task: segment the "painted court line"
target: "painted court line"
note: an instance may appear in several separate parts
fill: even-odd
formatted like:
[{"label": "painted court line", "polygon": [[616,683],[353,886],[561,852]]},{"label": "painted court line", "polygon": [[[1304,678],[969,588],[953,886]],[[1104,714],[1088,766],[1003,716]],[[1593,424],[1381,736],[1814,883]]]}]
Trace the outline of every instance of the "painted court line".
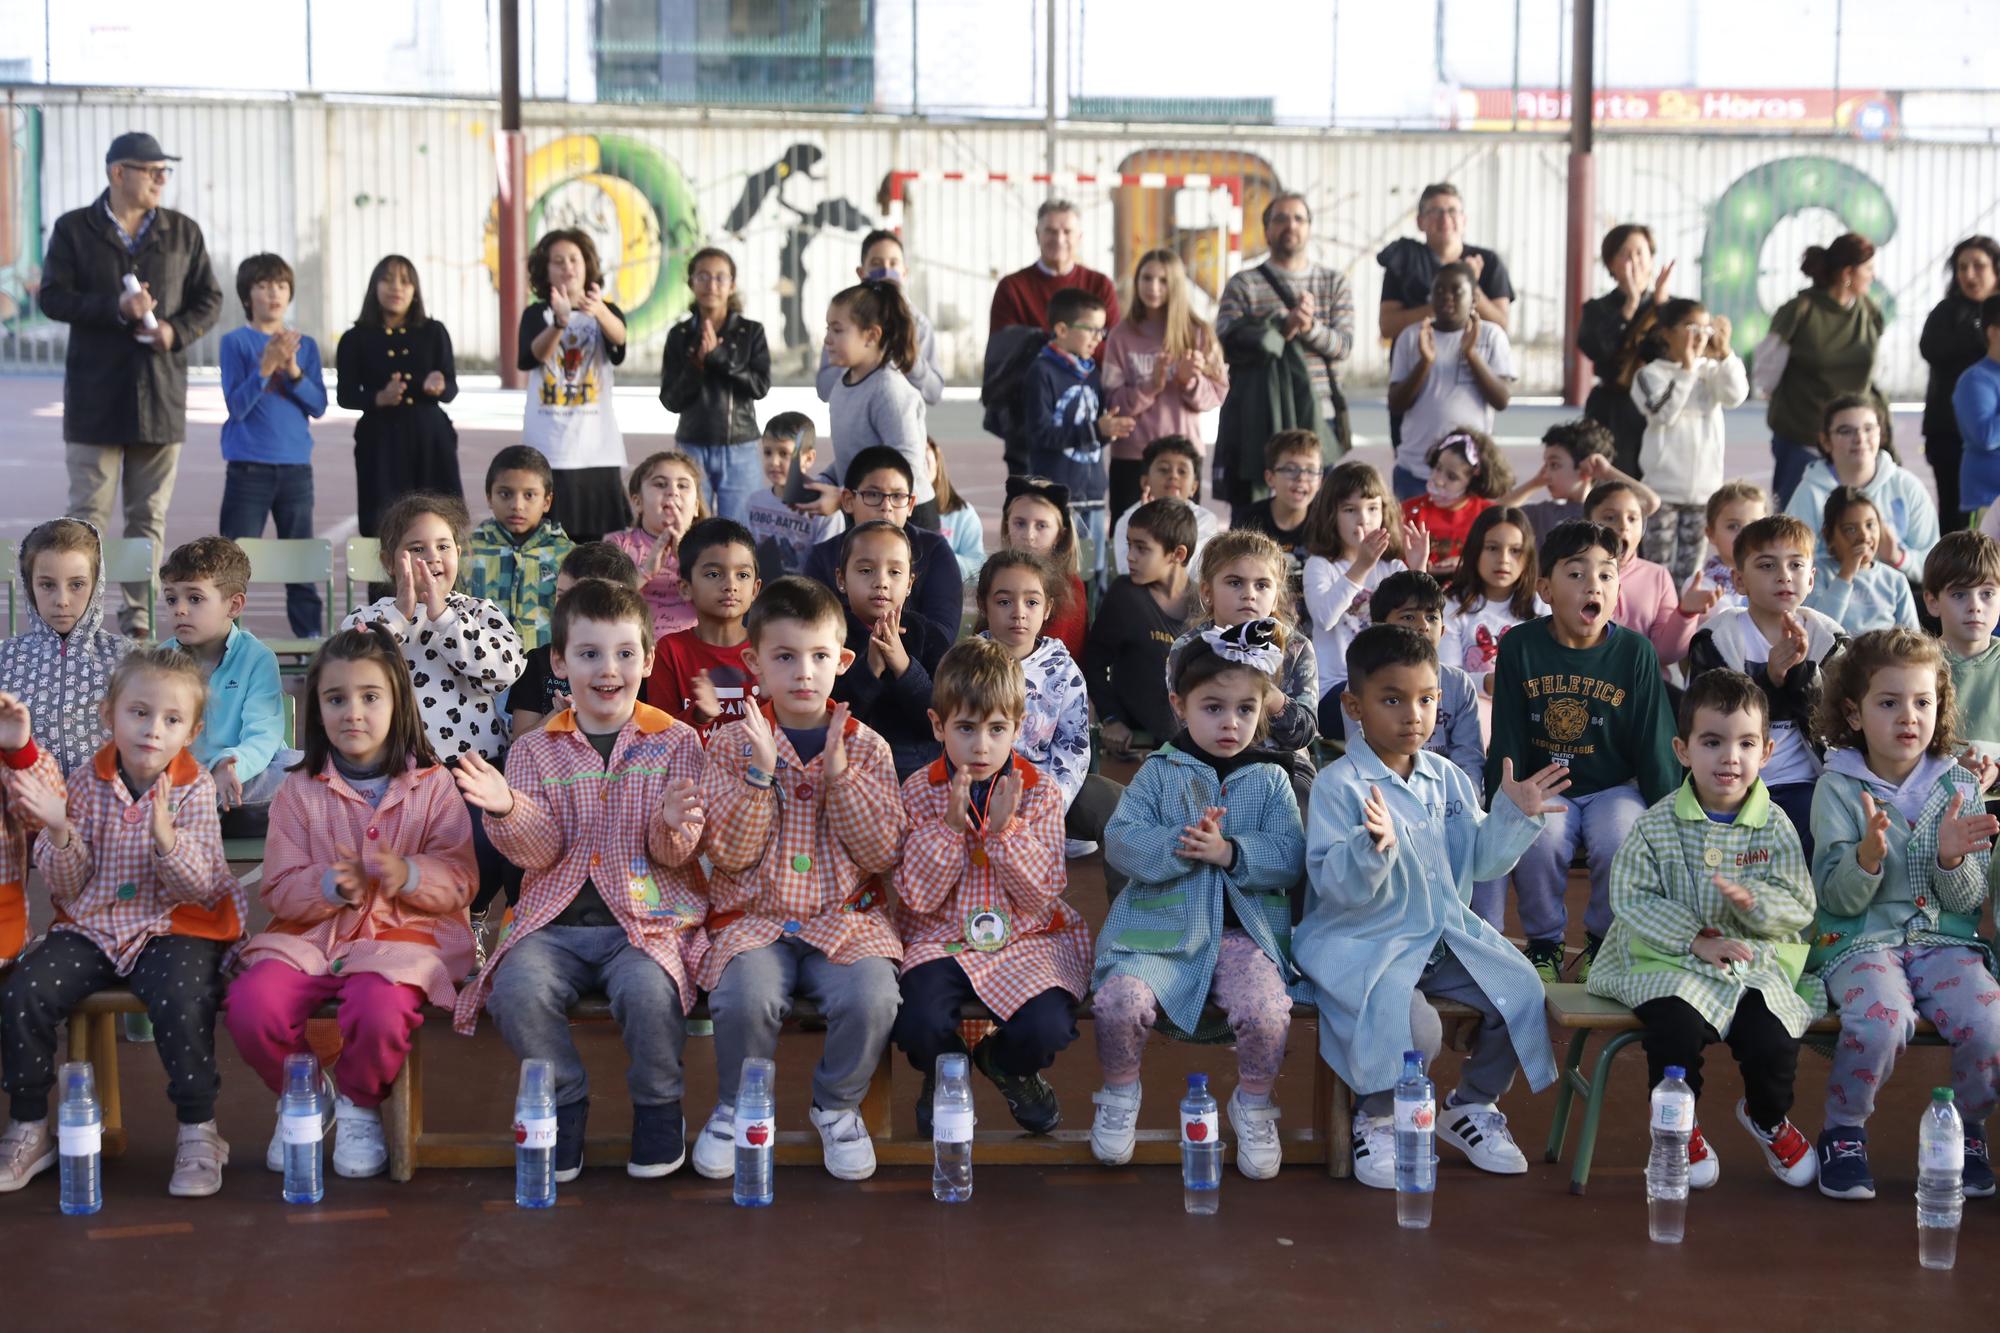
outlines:
[{"label": "painted court line", "polygon": [[306,1212],[289,1213],[286,1220],[291,1224],[313,1224],[371,1220],[385,1220],[391,1215],[385,1207],[375,1209],[317,1210]]},{"label": "painted court line", "polygon": [[192,1234],[194,1230],[192,1223],[183,1221],[170,1223],[91,1229],[85,1233],[92,1241],[146,1238],[174,1235]]}]

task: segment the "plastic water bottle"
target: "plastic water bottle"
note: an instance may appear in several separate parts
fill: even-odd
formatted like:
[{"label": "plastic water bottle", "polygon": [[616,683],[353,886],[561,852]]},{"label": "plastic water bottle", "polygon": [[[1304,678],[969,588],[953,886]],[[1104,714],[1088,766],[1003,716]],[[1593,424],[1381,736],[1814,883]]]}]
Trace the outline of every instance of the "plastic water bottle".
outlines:
[{"label": "plastic water bottle", "polygon": [[317,1059],[310,1053],[288,1055],[285,1062],[285,1089],[280,1108],[280,1127],[284,1150],[283,1199],[288,1203],[317,1203],[324,1197],[322,1087]]},{"label": "plastic water bottle", "polygon": [[95,1095],[93,1066],[86,1062],[63,1063],[58,1074],[63,1096],[58,1109],[60,1208],[65,1215],[91,1215],[102,1208],[101,1158],[102,1116]]},{"label": "plastic water bottle", "polygon": [[937,1060],[932,1119],[934,1146],[933,1194],[936,1200],[949,1203],[969,1201],[973,1191],[972,1146],[975,1118],[968,1071],[968,1057],[963,1053],[941,1054]]},{"label": "plastic water bottle", "polygon": [[1434,1083],[1425,1073],[1421,1051],[1405,1051],[1403,1072],[1395,1088],[1394,1115],[1396,1131],[1396,1196],[1398,1225],[1404,1228],[1421,1229],[1431,1225],[1436,1179],[1435,1129],[1436,1111]]},{"label": "plastic water bottle", "polygon": [[522,1062],[516,1105],[514,1132],[516,1147],[516,1204],[521,1208],[539,1209],[552,1207],[556,1202],[555,1153],[557,1122],[553,1094],[553,1063],[546,1059],[529,1059]]},{"label": "plastic water bottle", "polygon": [[1917,1191],[1919,1259],[1923,1268],[1948,1270],[1954,1267],[1963,1205],[1964,1129],[1950,1087],[1940,1087],[1933,1090],[1933,1099],[1921,1118],[1919,1134],[1919,1173]]},{"label": "plastic water bottle", "polygon": [[1212,1215],[1218,1211],[1223,1148],[1219,1133],[1218,1105],[1209,1090],[1207,1074],[1188,1075],[1186,1095],[1180,1104],[1181,1133],[1185,1212],[1195,1215]]},{"label": "plastic water bottle", "polygon": [[1657,1243],[1679,1244],[1684,1238],[1689,1171],[1688,1149],[1695,1120],[1694,1096],[1685,1081],[1685,1069],[1680,1066],[1667,1066],[1663,1080],[1652,1090],[1650,1108],[1652,1147],[1646,1171],[1646,1185],[1649,1210],[1649,1237]]},{"label": "plastic water bottle", "polygon": [[734,1203],[744,1207],[770,1206],[774,1199],[773,1163],[775,1063],[770,1059],[749,1057],[743,1061],[735,1110],[735,1144]]}]

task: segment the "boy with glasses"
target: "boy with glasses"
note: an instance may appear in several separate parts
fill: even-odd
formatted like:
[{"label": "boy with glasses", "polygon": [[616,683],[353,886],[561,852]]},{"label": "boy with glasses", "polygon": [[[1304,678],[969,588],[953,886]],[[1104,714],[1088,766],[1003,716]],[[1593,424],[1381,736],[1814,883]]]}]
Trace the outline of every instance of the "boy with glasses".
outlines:
[{"label": "boy with glasses", "polygon": [[1068,486],[1073,516],[1080,537],[1089,543],[1086,577],[1094,577],[1103,565],[1108,484],[1106,445],[1131,433],[1132,418],[1103,410],[1096,354],[1109,324],[1105,305],[1098,297],[1075,287],[1056,292],[1048,304],[1050,339],[1024,375],[1022,413],[1030,473]]},{"label": "boy with glasses", "polygon": [[1266,443],[1264,481],[1272,494],[1252,505],[1244,518],[1232,525],[1267,534],[1286,551],[1297,598],[1302,596],[1302,570],[1306,555],[1303,532],[1307,513],[1319,491],[1324,473],[1319,440],[1313,431],[1295,429],[1278,432]]}]

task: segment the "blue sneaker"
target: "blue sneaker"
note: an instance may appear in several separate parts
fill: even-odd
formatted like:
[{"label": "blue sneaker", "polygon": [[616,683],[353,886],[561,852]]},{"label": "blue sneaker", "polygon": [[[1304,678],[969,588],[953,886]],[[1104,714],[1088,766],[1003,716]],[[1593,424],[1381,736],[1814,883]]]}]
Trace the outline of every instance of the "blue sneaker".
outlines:
[{"label": "blue sneaker", "polygon": [[1993,1196],[1996,1191],[1996,1179],[1990,1163],[1984,1123],[1966,1125],[1964,1141],[1964,1165],[1962,1175],[1962,1192],[1966,1198],[1981,1198]]},{"label": "blue sneaker", "polygon": [[658,1105],[633,1105],[634,1119],[627,1171],[631,1177],[645,1179],[664,1177],[679,1169],[686,1159],[685,1126],[681,1104],[677,1101]]},{"label": "blue sneaker", "polygon": [[1818,1186],[1821,1193],[1831,1198],[1865,1200],[1875,1198],[1875,1186],[1868,1164],[1866,1130],[1859,1126],[1827,1126],[1820,1134],[1817,1146],[1819,1161]]}]

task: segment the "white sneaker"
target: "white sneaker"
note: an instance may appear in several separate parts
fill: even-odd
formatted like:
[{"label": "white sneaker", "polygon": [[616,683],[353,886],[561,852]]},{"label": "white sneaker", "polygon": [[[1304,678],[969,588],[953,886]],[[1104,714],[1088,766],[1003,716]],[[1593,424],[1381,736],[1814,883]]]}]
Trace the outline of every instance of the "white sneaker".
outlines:
[{"label": "white sneaker", "polygon": [[389,1161],[380,1108],[362,1108],[342,1095],[336,1103],[336,1136],[331,1165],[338,1176],[357,1179],[372,1177],[385,1171]]},{"label": "white sneaker", "polygon": [[1127,1165],[1132,1158],[1136,1134],[1136,1121],[1141,1102],[1140,1084],[1136,1081],[1124,1087],[1108,1085],[1093,1095],[1093,1101],[1097,1107],[1090,1132],[1090,1142],[1093,1154],[1100,1163],[1115,1166]]},{"label": "white sneaker", "polygon": [[1367,1187],[1383,1190],[1394,1190],[1396,1186],[1396,1151],[1394,1116],[1373,1116],[1357,1111],[1354,1117],[1352,1135],[1352,1162],[1354,1178]]},{"label": "white sneaker", "polygon": [[1510,1175],[1526,1173],[1529,1165],[1507,1129],[1506,1116],[1490,1103],[1469,1103],[1442,1107],[1438,1122],[1438,1138],[1463,1150],[1475,1167],[1492,1173]]},{"label": "white sneaker", "polygon": [[[285,1171],[282,1123],[283,1100],[281,1096],[277,1103],[278,1123],[274,1123],[274,1131],[267,1147],[265,1163],[268,1171],[281,1176]],[[321,1095],[322,1117],[322,1140],[334,1130],[335,1125],[337,1094],[329,1076],[323,1073]]]},{"label": "white sneaker", "polygon": [[1708,1143],[1698,1122],[1691,1131],[1688,1150],[1689,1170],[1689,1188],[1696,1190],[1712,1189],[1719,1181],[1719,1157]]},{"label": "white sneaker", "polygon": [[1226,1107],[1229,1123],[1236,1139],[1236,1166],[1246,1178],[1257,1180],[1270,1179],[1277,1174],[1282,1162],[1282,1146],[1276,1123],[1280,1115],[1278,1108],[1268,1102],[1260,1106],[1244,1105],[1241,1100],[1242,1092],[1239,1088],[1232,1092]]},{"label": "white sneaker", "polygon": [[1777,1179],[1795,1188],[1802,1188],[1815,1182],[1817,1175],[1818,1159],[1813,1147],[1787,1118],[1774,1133],[1768,1136],[1756,1126],[1747,1113],[1746,1103],[1740,1099],[1736,1107],[1736,1119],[1754,1137],[1763,1151],[1767,1165]]},{"label": "white sneaker", "polygon": [[1094,841],[1078,839],[1066,839],[1065,848],[1065,859],[1080,859],[1096,853],[1099,849],[1099,844]]},{"label": "white sneaker", "polygon": [[718,1102],[693,1147],[693,1165],[698,1174],[709,1179],[730,1179],[734,1176],[735,1155],[734,1105]]},{"label": "white sneaker", "polygon": [[867,1179],[876,1171],[876,1159],[871,1134],[855,1109],[827,1111],[812,1107],[809,1117],[822,1138],[825,1168],[837,1179],[854,1182]]}]

